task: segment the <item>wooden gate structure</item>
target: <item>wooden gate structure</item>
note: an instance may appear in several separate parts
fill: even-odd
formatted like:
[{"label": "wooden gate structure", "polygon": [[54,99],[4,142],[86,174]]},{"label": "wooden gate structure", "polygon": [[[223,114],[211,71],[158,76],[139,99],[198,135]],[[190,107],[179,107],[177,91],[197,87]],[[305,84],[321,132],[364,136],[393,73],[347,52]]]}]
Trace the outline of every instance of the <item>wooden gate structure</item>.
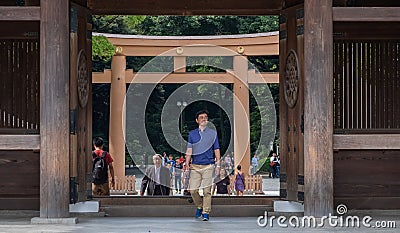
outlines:
[{"label": "wooden gate structure", "polygon": [[1,0],[0,5],[0,127],[0,207],[7,209],[40,209],[40,218],[61,218],[69,216],[68,205],[70,198],[70,177],[75,176],[79,184],[78,193],[85,194],[88,168],[86,153],[90,150],[91,130],[91,66],[90,57],[91,14],[176,15],[280,15],[280,81],[281,87],[280,112],[282,171],[281,195],[283,199],[304,201],[305,215],[322,216],[333,212],[335,204],[342,203],[353,209],[400,209],[400,187],[399,176],[400,150],[399,73],[400,3],[396,0],[304,0],[194,1],[164,0],[146,1],[114,0]]}]

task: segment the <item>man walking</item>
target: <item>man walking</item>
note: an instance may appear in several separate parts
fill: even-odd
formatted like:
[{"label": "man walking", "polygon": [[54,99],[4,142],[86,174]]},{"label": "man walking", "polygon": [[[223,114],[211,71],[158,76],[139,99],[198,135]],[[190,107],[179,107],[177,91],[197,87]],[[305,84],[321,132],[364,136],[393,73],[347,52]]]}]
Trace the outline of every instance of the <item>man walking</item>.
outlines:
[{"label": "man walking", "polygon": [[142,180],[140,192],[140,196],[143,196],[147,188],[147,196],[168,196],[170,192],[170,185],[171,175],[169,171],[166,167],[162,166],[162,156],[156,153],[153,157],[153,161],[154,165],[146,169],[145,175]]},{"label": "man walking", "polygon": [[[192,159],[192,162],[190,166],[190,181],[189,183],[191,195],[197,208],[195,217],[204,221],[208,221],[211,210],[211,203],[212,175],[215,163],[217,164],[215,173],[219,175],[220,163],[220,150],[217,134],[217,132],[207,127],[209,114],[207,110],[203,110],[196,113],[196,121],[199,127],[189,132],[188,139],[188,147],[186,153],[186,161],[185,170],[189,169],[190,160]],[[203,184],[203,199],[199,194],[199,189],[201,184]]]}]

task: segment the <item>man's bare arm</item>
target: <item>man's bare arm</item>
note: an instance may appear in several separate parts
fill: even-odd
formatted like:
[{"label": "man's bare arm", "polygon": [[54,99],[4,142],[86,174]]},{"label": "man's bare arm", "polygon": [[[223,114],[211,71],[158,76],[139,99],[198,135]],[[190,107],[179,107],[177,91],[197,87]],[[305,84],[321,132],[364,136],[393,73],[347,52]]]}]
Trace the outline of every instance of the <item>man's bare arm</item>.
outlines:
[{"label": "man's bare arm", "polygon": [[189,169],[189,165],[192,153],[192,148],[187,148],[186,155],[185,170],[188,170]]},{"label": "man's bare arm", "polygon": [[215,149],[214,152],[216,160],[217,167],[220,167],[221,163],[220,165],[220,156],[221,158],[220,154],[220,150],[219,149]]}]

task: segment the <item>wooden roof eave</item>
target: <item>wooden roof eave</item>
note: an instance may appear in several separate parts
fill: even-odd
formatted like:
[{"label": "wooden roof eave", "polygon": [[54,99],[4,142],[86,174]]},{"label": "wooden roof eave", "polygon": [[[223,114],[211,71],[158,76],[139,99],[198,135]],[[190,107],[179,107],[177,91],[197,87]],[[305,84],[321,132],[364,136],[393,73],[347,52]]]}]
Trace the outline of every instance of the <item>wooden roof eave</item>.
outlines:
[{"label": "wooden roof eave", "polygon": [[282,8],[282,0],[250,0],[246,1],[240,0],[189,0],[185,1],[177,0],[151,0],[153,1],[143,0],[132,1],[130,0],[116,0],[112,1],[106,0],[88,0],[88,6],[92,11],[93,14],[100,15],[279,15],[280,11]]}]

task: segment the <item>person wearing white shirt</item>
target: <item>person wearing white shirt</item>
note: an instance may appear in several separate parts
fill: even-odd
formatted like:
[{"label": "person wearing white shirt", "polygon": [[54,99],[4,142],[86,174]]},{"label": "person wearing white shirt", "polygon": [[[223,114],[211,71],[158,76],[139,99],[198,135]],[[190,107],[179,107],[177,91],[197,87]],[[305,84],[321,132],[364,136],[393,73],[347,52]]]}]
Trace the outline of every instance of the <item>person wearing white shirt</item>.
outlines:
[{"label": "person wearing white shirt", "polygon": [[258,158],[257,155],[254,155],[251,161],[252,167],[252,174],[255,175],[257,171],[258,162]]}]

